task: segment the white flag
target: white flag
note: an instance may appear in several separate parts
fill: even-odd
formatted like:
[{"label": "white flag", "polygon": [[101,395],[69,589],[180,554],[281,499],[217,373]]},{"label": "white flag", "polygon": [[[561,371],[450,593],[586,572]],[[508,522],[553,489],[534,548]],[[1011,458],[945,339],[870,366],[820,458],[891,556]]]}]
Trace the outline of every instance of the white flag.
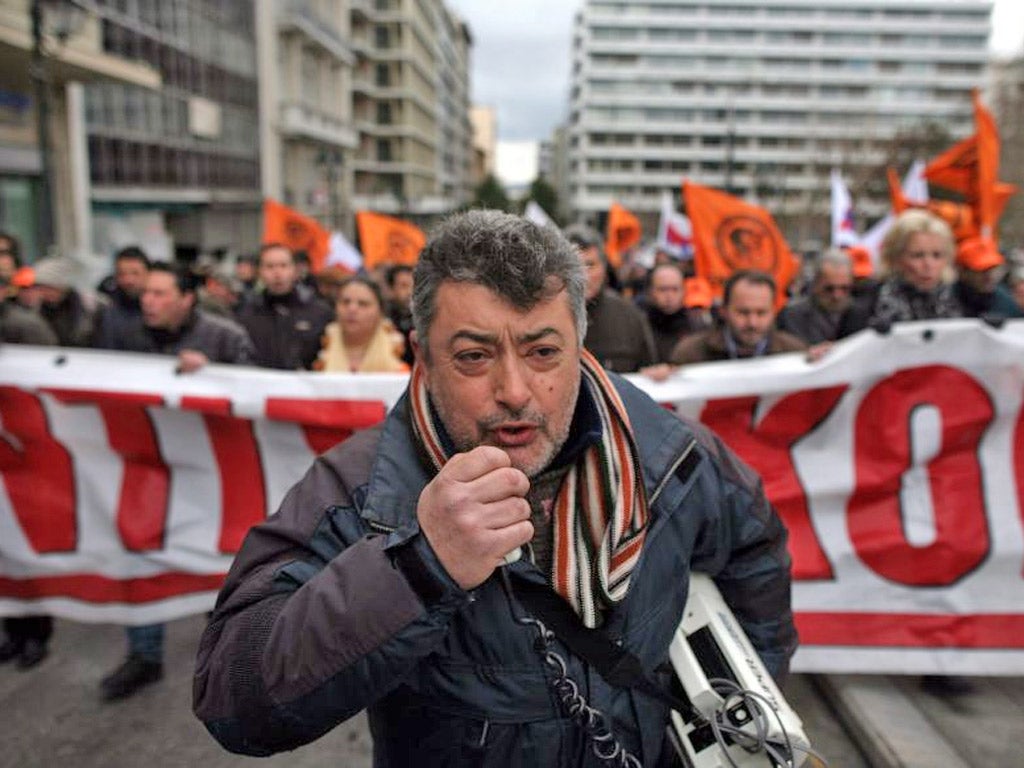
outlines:
[{"label": "white flag", "polygon": [[907,173],[902,183],[902,190],[905,196],[911,201],[917,203],[925,203],[930,199],[927,180],[925,179],[924,172],[926,165],[924,161],[919,159],[914,161]]},{"label": "white flag", "polygon": [[[925,162],[921,160],[915,160],[903,180],[901,187],[904,194],[911,202],[925,204],[930,198],[927,181],[924,176]],[[879,267],[881,243],[895,220],[895,215],[890,212],[865,233],[858,244],[867,249],[870,254],[876,273]]]},{"label": "white flag", "polygon": [[657,247],[678,259],[687,259],[692,258],[693,253],[692,230],[690,220],[684,215],[676,211],[673,206],[671,196],[667,191],[663,191],[661,199],[661,216],[659,224],[657,239]]},{"label": "white flag", "polygon": [[838,169],[833,168],[831,172],[831,218],[832,232],[831,236],[832,246],[836,248],[856,245],[859,239],[854,224],[853,202],[848,189]]},{"label": "white flag", "polygon": [[344,236],[341,232],[335,231],[330,234],[328,254],[324,266],[340,266],[353,272],[357,272],[363,265],[363,256]]},{"label": "white flag", "polygon": [[524,213],[525,218],[539,226],[556,226],[545,210],[534,200],[530,199],[527,204]]}]

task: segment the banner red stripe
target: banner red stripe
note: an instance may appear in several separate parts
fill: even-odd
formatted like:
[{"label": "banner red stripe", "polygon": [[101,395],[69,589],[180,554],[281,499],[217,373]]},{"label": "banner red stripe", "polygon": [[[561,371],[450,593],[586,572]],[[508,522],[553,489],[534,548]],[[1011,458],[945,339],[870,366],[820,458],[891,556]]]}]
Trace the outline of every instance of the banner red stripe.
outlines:
[{"label": "banner red stripe", "polygon": [[923,648],[1024,649],[1024,616],[1004,614],[928,614],[804,612],[794,614],[802,645]]},{"label": "banner red stripe", "polygon": [[146,577],[119,580],[87,573],[77,573],[58,576],[23,579],[0,577],[0,596],[27,600],[51,597],[59,597],[99,604],[108,603],[140,604],[197,593],[219,590],[226,574],[201,574],[167,573]]}]

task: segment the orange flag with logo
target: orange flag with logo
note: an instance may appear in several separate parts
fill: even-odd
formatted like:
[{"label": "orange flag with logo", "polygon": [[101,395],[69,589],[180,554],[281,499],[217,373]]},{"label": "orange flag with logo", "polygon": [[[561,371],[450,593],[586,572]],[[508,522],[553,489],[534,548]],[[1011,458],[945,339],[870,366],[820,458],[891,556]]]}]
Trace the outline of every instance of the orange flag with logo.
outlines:
[{"label": "orange flag with logo", "polygon": [[798,263],[770,214],[766,210],[723,192],[684,181],[683,194],[687,214],[691,222],[694,248],[694,261],[697,275],[706,279],[714,296],[720,299],[725,282],[734,271],[745,269],[759,270],[772,275],[778,287],[777,305],[784,303],[786,288],[797,270]]},{"label": "orange flag with logo", "polygon": [[618,203],[613,203],[608,214],[606,233],[605,251],[611,266],[620,267],[623,253],[640,242],[642,232],[640,222],[636,216]]},{"label": "orange flag with logo", "polygon": [[410,223],[400,219],[367,211],[357,211],[356,216],[360,248],[364,257],[364,265],[368,270],[381,263],[414,265],[419,255],[426,242],[426,236],[422,230]]},{"label": "orange flag with logo", "polygon": [[315,273],[321,271],[329,251],[330,233],[318,221],[276,201],[268,198],[264,200],[263,211],[264,224],[263,229],[263,243],[282,243],[293,251],[305,251],[309,257],[311,270]]}]

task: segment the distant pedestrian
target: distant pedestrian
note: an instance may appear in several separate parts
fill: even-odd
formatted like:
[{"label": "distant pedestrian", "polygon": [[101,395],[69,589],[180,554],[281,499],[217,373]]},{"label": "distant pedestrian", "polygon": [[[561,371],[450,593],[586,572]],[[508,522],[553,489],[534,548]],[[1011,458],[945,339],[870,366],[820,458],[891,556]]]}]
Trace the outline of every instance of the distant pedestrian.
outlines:
[{"label": "distant pedestrian", "polygon": [[943,220],[925,210],[911,209],[899,215],[884,239],[881,248],[882,263],[889,277],[880,285],[871,318],[872,325],[889,325],[895,322],[963,317],[963,308],[953,288],[951,278],[955,244],[952,232]]},{"label": "distant pedestrian", "polygon": [[115,253],[115,266],[112,284],[108,292],[108,302],[99,310],[92,345],[107,349],[117,349],[114,345],[115,340],[123,336],[124,329],[138,323],[141,315],[140,297],[145,286],[150,263],[149,258],[143,250],[136,246],[129,246]]},{"label": "distant pedestrian", "polygon": [[743,270],[733,273],[725,283],[722,304],[719,310],[720,322],[716,327],[685,337],[677,346],[672,355],[672,364],[679,365],[715,361],[749,359],[780,353],[807,350],[807,345],[802,340],[788,333],[774,329],[776,288],[772,276],[758,271]]},{"label": "distant pedestrian", "polygon": [[848,255],[839,250],[830,250],[818,258],[814,265],[809,296],[791,300],[780,312],[776,322],[778,329],[792,334],[810,345],[842,339],[867,327],[869,312],[853,301],[854,276],[852,264]]},{"label": "distant pedestrian", "polygon": [[646,319],[639,309],[620,295],[607,287],[608,271],[597,233],[588,228],[577,225],[567,229],[564,234],[578,250],[587,274],[586,294],[587,328],[584,345],[605,369],[621,373],[635,372],[656,362],[657,355],[653,335]]},{"label": "distant pedestrian", "polygon": [[299,272],[292,251],[282,244],[268,244],[261,249],[258,259],[258,275],[263,287],[239,308],[237,318],[247,331],[255,347],[255,364],[263,367],[287,370],[310,370],[319,353],[321,337],[327,324],[334,319],[332,310],[309,286],[299,282]]},{"label": "distant pedestrian", "polygon": [[[133,326],[122,328],[120,336],[113,341],[114,349],[176,356],[179,362],[178,369],[182,374],[196,371],[208,363],[249,364],[253,359],[253,346],[244,329],[235,322],[208,314],[196,308],[196,277],[186,270],[164,262],[154,262],[150,267],[141,299],[141,316]],[[128,655],[124,662],[101,681],[101,697],[106,701],[126,698],[145,686],[159,681],[163,676],[164,624],[159,624],[127,626]]]}]

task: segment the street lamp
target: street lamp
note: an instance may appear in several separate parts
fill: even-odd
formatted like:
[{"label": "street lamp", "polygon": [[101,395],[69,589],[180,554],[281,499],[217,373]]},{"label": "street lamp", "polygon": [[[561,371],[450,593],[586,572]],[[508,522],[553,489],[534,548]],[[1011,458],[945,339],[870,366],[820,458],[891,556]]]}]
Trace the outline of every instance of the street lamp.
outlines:
[{"label": "street lamp", "polygon": [[343,162],[343,155],[340,150],[323,148],[317,155],[317,164],[324,168],[328,190],[328,201],[331,225],[334,230],[341,230],[341,197],[337,189]]},{"label": "street lamp", "polygon": [[40,251],[45,253],[54,242],[54,231],[52,192],[54,187],[49,128],[50,116],[49,88],[50,82],[44,47],[44,23],[48,21],[50,25],[50,32],[62,46],[77,30],[84,20],[84,10],[71,0],[32,0],[30,7],[32,45],[30,76],[33,82],[36,106],[37,140],[40,159],[39,233],[40,239]]}]

